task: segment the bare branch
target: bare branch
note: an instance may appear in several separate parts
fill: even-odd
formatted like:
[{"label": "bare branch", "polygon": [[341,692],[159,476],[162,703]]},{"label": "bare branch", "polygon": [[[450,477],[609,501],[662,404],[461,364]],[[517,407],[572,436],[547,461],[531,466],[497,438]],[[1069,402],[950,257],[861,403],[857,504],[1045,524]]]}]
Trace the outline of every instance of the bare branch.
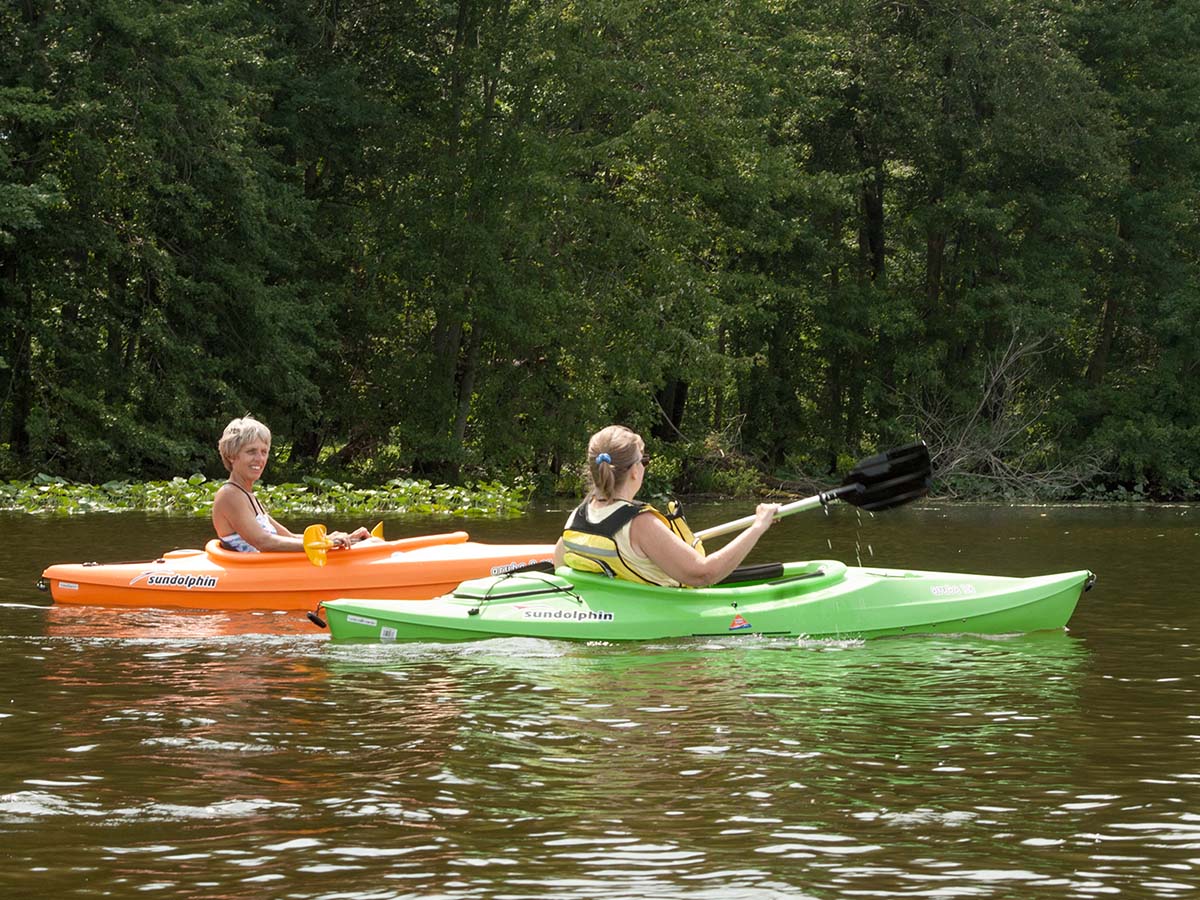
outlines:
[{"label": "bare branch", "polygon": [[903,397],[917,430],[928,442],[940,492],[952,497],[959,495],[960,485],[968,493],[999,493],[1009,497],[1041,498],[1064,495],[1101,471],[1099,456],[1079,456],[1067,462],[1047,462],[1058,435],[1047,435],[1042,424],[1053,400],[1053,390],[1034,387],[1040,357],[1049,349],[1045,336],[1025,341],[1015,328],[1006,345],[987,362],[979,385],[976,402],[967,409],[954,409],[954,398],[945,392],[934,395],[924,391]]}]

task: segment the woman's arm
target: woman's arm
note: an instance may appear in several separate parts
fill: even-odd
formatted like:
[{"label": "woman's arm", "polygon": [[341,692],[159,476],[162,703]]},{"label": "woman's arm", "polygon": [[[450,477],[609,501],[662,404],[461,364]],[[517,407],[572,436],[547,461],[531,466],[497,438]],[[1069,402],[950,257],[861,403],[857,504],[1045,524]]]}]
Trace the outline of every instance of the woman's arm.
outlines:
[{"label": "woman's arm", "polygon": [[268,518],[277,530],[279,535],[285,537],[297,537],[302,539],[302,535],[298,535],[288,529],[272,516],[268,513]]},{"label": "woman's arm", "polygon": [[[342,531],[330,531],[326,533],[325,539],[333,544],[332,549],[348,549],[354,544],[371,537],[370,532],[364,527],[360,527],[354,533],[348,534]],[[303,540],[303,534],[298,535],[285,528],[272,517],[269,518],[283,536],[293,537],[300,541],[301,549],[304,549]]]},{"label": "woman's arm", "polygon": [[236,532],[250,545],[263,552],[300,552],[304,550],[302,537],[293,534],[271,519],[281,531],[276,535],[270,534],[260,526],[249,504],[240,493],[232,489],[222,489],[217,492],[213,502],[212,517],[214,528],[220,537]]},{"label": "woman's arm", "polygon": [[[360,527],[355,532],[348,534],[342,531],[329,531],[324,537],[333,544],[333,549],[346,549],[354,544],[371,537],[370,532],[364,527]],[[280,535],[284,537],[294,537],[300,541],[300,549],[303,549],[303,534],[298,535],[288,529],[271,516],[268,517],[277,529]]]},{"label": "woman's arm", "polygon": [[722,548],[705,557],[685,542],[655,515],[638,515],[630,525],[630,538],[635,550],[652,560],[668,575],[683,584],[698,587],[714,584],[729,575],[746,557],[762,535],[771,525],[780,507],[776,504],[761,504],[757,507],[755,522]]}]

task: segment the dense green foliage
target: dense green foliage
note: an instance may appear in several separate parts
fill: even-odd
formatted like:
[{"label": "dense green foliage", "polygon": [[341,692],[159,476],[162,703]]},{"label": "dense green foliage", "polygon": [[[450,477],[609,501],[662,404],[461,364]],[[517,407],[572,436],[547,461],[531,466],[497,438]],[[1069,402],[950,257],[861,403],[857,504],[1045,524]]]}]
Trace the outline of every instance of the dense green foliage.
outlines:
[{"label": "dense green foliage", "polygon": [[[529,494],[528,489],[491,483],[469,486],[434,485],[423,479],[393,479],[377,488],[358,488],[329,479],[306,477],[300,481],[261,486],[255,491],[278,517],[320,513],[365,515],[392,514],[505,517],[518,515],[524,510]],[[178,476],[168,481],[142,482],[113,481],[100,485],[74,484],[60,477],[41,475],[29,482],[0,482],[0,510],[20,510],[37,513],[72,514],[93,511],[124,511],[135,510],[208,516],[219,481],[210,481],[198,473],[186,479]]]},{"label": "dense green foliage", "polygon": [[660,0],[407,0],[397,3],[212,0],[19,0],[0,9],[0,473],[25,478],[44,470],[89,482],[221,471],[213,446],[225,422],[250,410],[273,427],[293,471],[377,484],[404,474],[453,481],[527,474],[543,486],[575,489],[574,468],[590,431],[617,420],[649,434],[661,481],[679,490],[744,488],[761,478],[825,477],[865,452],[919,435],[929,440],[944,490],[976,495],[1200,497],[1200,140],[1200,1],[979,0],[902,4],[865,0]]}]

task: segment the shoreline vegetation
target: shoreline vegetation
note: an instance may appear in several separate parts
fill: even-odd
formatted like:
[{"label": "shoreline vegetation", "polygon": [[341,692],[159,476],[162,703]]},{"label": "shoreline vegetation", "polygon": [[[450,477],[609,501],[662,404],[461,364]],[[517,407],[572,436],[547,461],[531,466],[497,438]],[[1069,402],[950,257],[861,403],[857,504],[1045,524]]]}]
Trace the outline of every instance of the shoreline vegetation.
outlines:
[{"label": "shoreline vegetation", "polygon": [[[522,516],[535,496],[577,497],[564,476],[554,490],[541,489],[525,478],[507,484],[497,479],[459,485],[442,484],[419,478],[393,478],[380,485],[359,485],[335,478],[310,476],[258,486],[258,492],[275,515],[320,514],[363,515],[381,514],[461,517],[516,518]],[[216,489],[225,481],[197,473],[165,480],[114,480],[97,485],[42,473],[29,480],[0,481],[0,512],[21,512],[40,515],[69,515],[134,511],[199,516],[208,515]],[[1158,506],[1191,506],[1191,502],[1177,498],[1162,500],[1122,487],[1078,492],[1070,496],[1000,493],[954,479],[935,485],[927,502],[964,504],[983,503],[1011,506],[1082,506],[1148,504]],[[769,499],[784,502],[835,487],[835,482],[814,479],[787,480],[761,477],[742,469],[734,480],[715,478],[688,481],[687,490],[674,491],[670,471],[650,478],[652,498],[678,496],[687,500],[716,500]]]},{"label": "shoreline vegetation", "polygon": [[[306,477],[300,480],[258,486],[256,492],[276,517],[310,513],[362,515],[380,513],[508,518],[522,515],[532,492],[528,485],[504,485],[494,481],[462,486],[438,485],[422,479],[397,478],[375,487],[358,487],[328,478]],[[70,515],[97,512],[143,511],[200,516],[209,514],[215,492],[225,479],[209,479],[200,473],[163,481],[111,481],[98,485],[73,482],[65,478],[41,474],[30,481],[0,482],[0,511],[22,511],[33,514]]]}]

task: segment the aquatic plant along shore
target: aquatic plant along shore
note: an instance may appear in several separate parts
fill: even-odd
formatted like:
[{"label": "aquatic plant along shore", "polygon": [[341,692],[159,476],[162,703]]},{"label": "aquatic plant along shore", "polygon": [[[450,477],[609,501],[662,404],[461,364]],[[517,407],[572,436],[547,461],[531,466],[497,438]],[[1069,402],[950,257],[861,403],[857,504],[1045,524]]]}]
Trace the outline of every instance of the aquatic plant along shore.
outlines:
[{"label": "aquatic plant along shore", "polygon": [[[359,487],[330,479],[307,477],[297,482],[258,486],[257,492],[276,517],[312,513],[369,515],[374,513],[428,515],[506,517],[522,515],[532,489],[520,483],[514,486],[491,482],[457,486],[438,484],[423,479],[395,478],[377,487]],[[186,478],[146,482],[112,481],[97,485],[74,482],[61,477],[41,475],[28,482],[11,481],[0,483],[0,510],[67,515],[91,512],[139,511],[207,515],[220,482],[198,473]]]}]

